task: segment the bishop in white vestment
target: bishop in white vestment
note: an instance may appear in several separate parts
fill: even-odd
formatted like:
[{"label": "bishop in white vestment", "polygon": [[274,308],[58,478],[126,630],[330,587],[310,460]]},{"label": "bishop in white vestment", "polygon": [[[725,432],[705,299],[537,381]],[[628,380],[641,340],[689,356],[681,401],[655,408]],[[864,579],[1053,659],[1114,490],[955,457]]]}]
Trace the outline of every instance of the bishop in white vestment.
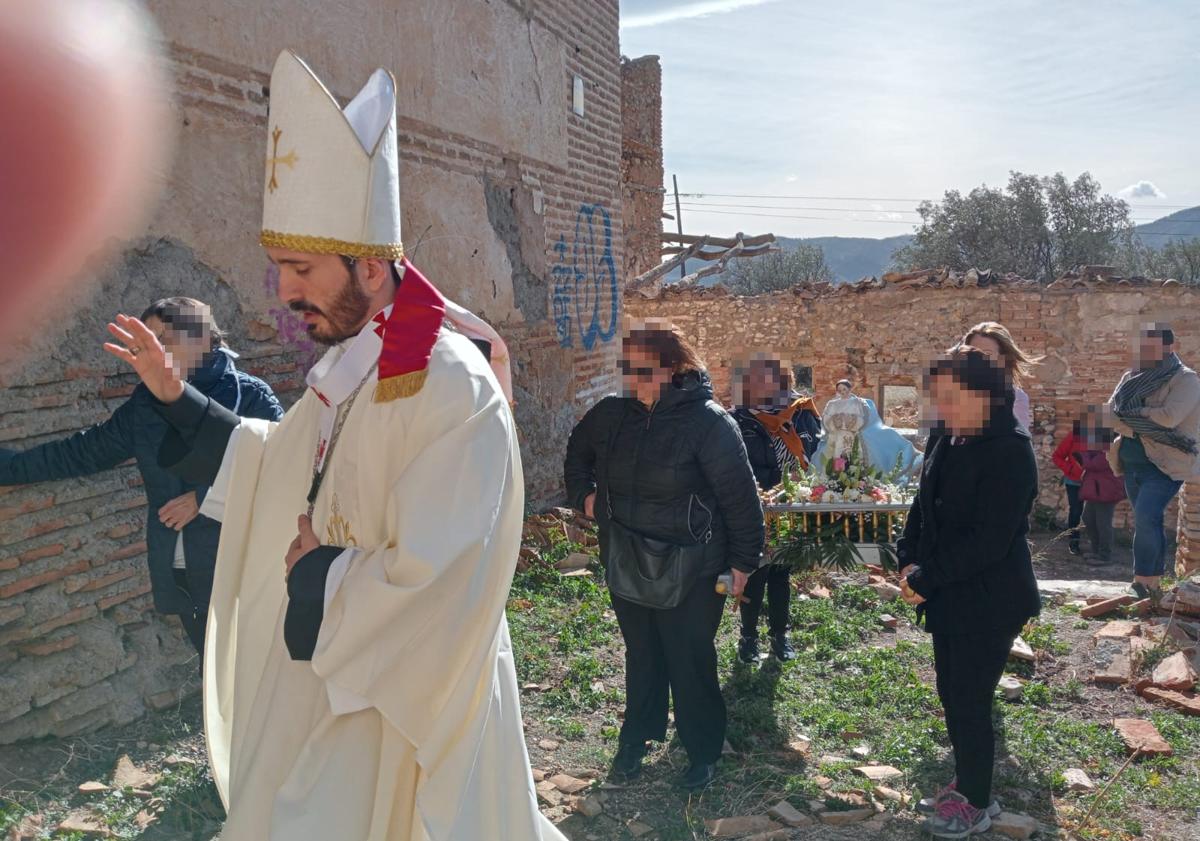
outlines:
[{"label": "bishop in white vestment", "polygon": [[324,310],[301,299],[304,269],[280,286],[314,329],[338,322],[337,313],[361,312],[360,322],[309,372],[305,396],[276,424],[240,419],[171,377],[159,345],[138,321],[119,316],[110,350],[133,365],[156,397],[173,429],[159,457],[177,473],[212,484],[203,512],[223,521],[208,628],[204,688],[205,727],[213,775],[229,813],[221,841],[566,841],[538,811],[523,733],[516,676],[504,609],[520,545],[524,490],[503,343],[490,327],[444,298],[404,257],[400,236],[394,80],[381,70],[343,111],[306,64],[285,51],[272,76],[262,241],[281,268],[337,254],[352,279],[379,278],[383,265],[399,283],[349,288]]}]

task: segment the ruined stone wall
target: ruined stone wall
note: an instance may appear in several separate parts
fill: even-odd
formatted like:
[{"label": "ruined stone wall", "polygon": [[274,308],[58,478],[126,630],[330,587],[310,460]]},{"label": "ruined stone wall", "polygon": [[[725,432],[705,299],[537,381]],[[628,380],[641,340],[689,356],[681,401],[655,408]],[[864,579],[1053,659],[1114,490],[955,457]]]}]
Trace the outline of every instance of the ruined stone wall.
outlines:
[{"label": "ruined stone wall", "polygon": [[[788,291],[750,298],[732,297],[720,290],[668,291],[656,301],[631,293],[625,302],[630,315],[668,317],[695,340],[712,373],[718,394],[729,399],[730,360],[741,349],[782,352],[796,366],[810,367],[819,405],[832,396],[834,383],[845,376],[856,383],[859,394],[872,398],[884,410],[884,385],[917,385],[921,364],[932,353],[952,345],[971,325],[987,319],[1005,323],[1023,349],[1046,357],[1035,379],[1026,385],[1034,411],[1033,443],[1039,460],[1042,490],[1039,502],[1065,512],[1065,495],[1051,457],[1053,449],[1086,404],[1105,402],[1130,360],[1133,333],[1144,320],[1169,320],[1175,325],[1180,354],[1188,364],[1200,364],[1200,290],[1173,283],[1136,286],[1126,283],[1104,283],[1051,288],[1030,284],[1007,284],[984,288],[930,287]],[[1123,503],[1117,513],[1117,524],[1128,525],[1128,505]]]},{"label": "ruined stone wall", "polygon": [[661,67],[657,56],[645,56],[635,59],[624,59],[621,66],[622,82],[622,121],[623,127],[622,150],[623,220],[625,235],[625,255],[624,276],[626,280],[636,277],[657,265],[661,260],[662,201],[664,178],[662,140],[662,96]]},{"label": "ruined stone wall", "polygon": [[[299,394],[306,369],[319,354],[296,319],[274,298],[277,281],[258,245],[270,66],[281,48],[295,48],[345,101],[378,65],[397,75],[404,235],[407,252],[448,295],[496,324],[511,346],[528,500],[535,507],[558,498],[565,439],[578,413],[613,388],[623,249],[621,177],[621,88],[617,0],[422,0],[319,3],[285,0],[266,9],[232,0],[147,0],[163,34],[177,89],[174,113],[182,134],[160,204],[146,231],[112,264],[93,269],[55,321],[10,341],[17,352],[0,367],[0,446],[25,449],[106,419],[135,385],[101,349],[105,323],[115,311],[139,313],[152,299],[184,293],[210,302],[241,356],[239,367],[268,379],[288,406]],[[196,662],[176,623],[152,614],[145,565],[145,500],[136,469],[127,465],[95,476],[0,491],[0,742],[87,730],[174,703],[195,686]],[[577,75],[584,81],[584,115],[572,111],[572,86]]]}]

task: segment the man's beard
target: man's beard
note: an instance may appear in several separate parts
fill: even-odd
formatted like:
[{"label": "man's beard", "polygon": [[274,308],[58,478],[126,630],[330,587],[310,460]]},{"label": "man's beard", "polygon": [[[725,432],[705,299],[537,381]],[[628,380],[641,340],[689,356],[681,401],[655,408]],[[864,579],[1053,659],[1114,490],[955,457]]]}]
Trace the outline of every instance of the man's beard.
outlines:
[{"label": "man's beard", "polygon": [[348,269],[346,281],[329,306],[328,310],[322,310],[302,300],[293,302],[290,306],[293,311],[317,313],[325,317],[328,332],[323,332],[317,324],[307,324],[308,335],[317,343],[328,346],[333,346],[357,335],[369,315],[370,299],[358,284],[353,274]]}]

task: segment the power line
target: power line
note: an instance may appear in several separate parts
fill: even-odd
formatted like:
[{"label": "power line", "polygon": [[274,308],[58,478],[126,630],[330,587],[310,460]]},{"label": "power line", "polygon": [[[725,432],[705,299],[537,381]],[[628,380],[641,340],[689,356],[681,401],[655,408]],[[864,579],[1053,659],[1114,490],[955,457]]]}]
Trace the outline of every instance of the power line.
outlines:
[{"label": "power line", "polygon": [[745,208],[754,209],[785,210],[821,211],[842,212],[852,212],[856,213],[871,212],[900,213],[917,214],[918,210],[896,209],[887,208],[881,209],[824,207],[808,206],[764,205],[706,202],[686,202],[682,205],[701,209],[711,207]]},{"label": "power line", "polygon": [[[896,213],[919,214],[919,211],[893,208],[876,208],[872,209],[785,205],[761,205],[755,204],[685,201],[682,206],[700,210],[714,207],[725,208],[778,210],[794,210],[828,212],[872,213]],[[1136,223],[1143,224],[1164,220],[1166,217],[1155,217],[1153,218],[1134,218],[1130,220]],[[1171,219],[1171,223],[1200,222],[1200,217],[1192,218]]]},{"label": "power line", "polygon": [[[748,212],[744,212],[733,210],[714,210],[691,208],[695,211],[718,215],[727,215],[763,218],[773,218],[798,221],[817,221],[843,223],[848,222],[866,224],[898,224],[916,227],[918,222],[911,220],[873,219],[850,219],[846,218]],[[1168,232],[1135,232],[1138,237],[1155,236],[1168,236],[1189,238],[1187,234]],[[1195,219],[1172,220],[1182,222],[1200,222],[1200,218]],[[873,211],[877,212],[890,212],[888,211]],[[1149,222],[1158,220],[1145,220]]]},{"label": "power line", "polygon": [[[774,194],[735,194],[695,192],[691,193],[680,193],[680,197],[699,198],[712,197],[727,198],[775,199],[782,200],[894,202],[917,203],[924,201],[931,201],[936,202],[940,199],[929,199],[886,197],[826,196],[792,195]],[[1129,206],[1144,209],[1192,209],[1196,204],[1152,204],[1130,203]]]}]

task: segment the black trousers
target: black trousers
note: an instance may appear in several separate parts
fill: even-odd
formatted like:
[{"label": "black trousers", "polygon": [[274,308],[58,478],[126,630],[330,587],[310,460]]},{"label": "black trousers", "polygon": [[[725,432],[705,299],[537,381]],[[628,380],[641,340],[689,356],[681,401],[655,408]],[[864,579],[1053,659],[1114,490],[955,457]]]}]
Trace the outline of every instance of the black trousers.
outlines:
[{"label": "black trousers", "polygon": [[990,804],[994,765],[995,740],[992,716],[993,696],[1018,631],[990,632],[955,635],[933,634],[933,642],[938,693],[945,712],[945,722],[954,753],[958,791],[977,808],[986,808]]},{"label": "black trousers", "polygon": [[1070,532],[1070,540],[1077,545],[1080,538],[1080,527],[1083,509],[1083,502],[1081,496],[1081,486],[1066,483],[1065,487],[1068,501],[1068,528]]},{"label": "black trousers", "polygon": [[789,567],[777,564],[770,564],[757,570],[750,576],[743,594],[746,600],[740,605],[741,621],[741,635],[745,638],[756,638],[758,623],[765,594],[768,599],[768,610],[769,632],[774,637],[786,634],[788,626],[791,586]]},{"label": "black trousers", "polygon": [[715,639],[726,597],[715,592],[716,575],[698,578],[681,605],[665,611],[648,608],[612,596],[613,607],[626,645],[626,709],[620,737],[622,744],[666,740],[669,695],[673,699],[676,729],[692,764],[714,764],[721,756],[726,731],[726,710],[719,683]]},{"label": "black trousers", "polygon": [[[207,616],[207,602],[203,608],[193,605],[193,611],[179,613],[180,621],[191,643],[198,653],[202,656],[204,652]],[[176,586],[191,597],[186,574],[184,570],[174,569],[174,575]]]}]

